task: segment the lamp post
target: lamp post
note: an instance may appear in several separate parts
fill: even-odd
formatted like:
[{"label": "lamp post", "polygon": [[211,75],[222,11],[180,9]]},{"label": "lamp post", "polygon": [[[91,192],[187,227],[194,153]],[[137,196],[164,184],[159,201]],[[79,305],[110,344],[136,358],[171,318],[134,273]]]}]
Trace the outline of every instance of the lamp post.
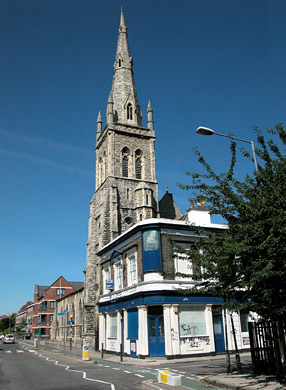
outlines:
[{"label": "lamp post", "polygon": [[197,128],[196,133],[200,135],[216,135],[236,140],[247,143],[251,145],[255,167],[256,172],[258,172],[258,168],[255,150],[254,146],[254,142],[252,141],[247,140],[235,137],[232,136],[219,133],[218,133],[211,129],[206,127],[201,126]]}]

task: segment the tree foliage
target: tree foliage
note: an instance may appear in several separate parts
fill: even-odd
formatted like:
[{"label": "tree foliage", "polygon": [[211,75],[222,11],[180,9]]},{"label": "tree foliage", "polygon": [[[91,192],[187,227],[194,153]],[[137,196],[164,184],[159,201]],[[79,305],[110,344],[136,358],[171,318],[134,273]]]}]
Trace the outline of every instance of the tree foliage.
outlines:
[{"label": "tree foliage", "polygon": [[[275,320],[285,318],[286,312],[286,247],[285,243],[286,231],[286,163],[285,155],[286,135],[286,130],[281,124],[277,124],[274,129],[269,129],[267,139],[258,128],[253,128],[257,141],[258,170],[251,176],[247,175],[242,181],[236,178],[234,172],[237,154],[236,143],[232,140],[230,147],[231,157],[229,169],[225,173],[217,174],[206,161],[199,151],[195,150],[198,160],[204,166],[205,174],[186,172],[192,180],[191,184],[178,186],[184,189],[200,195],[208,204],[211,214],[219,214],[227,221],[228,228],[219,233],[209,232],[201,232],[200,246],[203,251],[203,256],[199,251],[192,250],[188,253],[193,262],[203,268],[203,283],[193,291],[221,296],[225,302],[225,306],[232,310],[246,309],[258,313],[262,318]],[[240,149],[245,158],[253,159],[250,154],[244,148]]]}]

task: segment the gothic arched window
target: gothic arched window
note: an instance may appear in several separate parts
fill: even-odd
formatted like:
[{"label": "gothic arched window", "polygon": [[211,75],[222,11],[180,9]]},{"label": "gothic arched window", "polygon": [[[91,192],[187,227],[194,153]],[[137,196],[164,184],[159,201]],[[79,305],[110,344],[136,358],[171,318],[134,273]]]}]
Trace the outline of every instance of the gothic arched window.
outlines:
[{"label": "gothic arched window", "polygon": [[124,177],[128,177],[128,162],[129,154],[129,150],[126,146],[122,151],[122,176]]},{"label": "gothic arched window", "polygon": [[127,105],[127,119],[132,120],[133,118],[133,110],[132,105],[133,104],[129,103]]},{"label": "gothic arched window", "polygon": [[141,161],[142,157],[142,152],[140,150],[136,150],[135,155],[135,175],[137,179],[141,179],[142,177],[142,165]]},{"label": "gothic arched window", "polygon": [[99,159],[99,185],[101,185],[103,181],[103,161],[101,157]]}]

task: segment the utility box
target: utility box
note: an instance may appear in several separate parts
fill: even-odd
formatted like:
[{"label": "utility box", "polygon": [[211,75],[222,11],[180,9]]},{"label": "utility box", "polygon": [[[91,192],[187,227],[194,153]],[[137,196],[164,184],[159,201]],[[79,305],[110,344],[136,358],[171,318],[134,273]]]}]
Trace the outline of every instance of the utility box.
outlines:
[{"label": "utility box", "polygon": [[171,386],[181,386],[181,375],[169,371],[163,370],[158,370],[158,374],[157,378],[159,383],[162,383],[167,384]]}]

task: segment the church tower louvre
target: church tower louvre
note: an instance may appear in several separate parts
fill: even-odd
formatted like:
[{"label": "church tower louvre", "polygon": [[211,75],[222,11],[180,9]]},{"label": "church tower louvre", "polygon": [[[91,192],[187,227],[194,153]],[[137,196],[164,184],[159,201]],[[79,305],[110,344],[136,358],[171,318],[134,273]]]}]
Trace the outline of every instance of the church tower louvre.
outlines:
[{"label": "church tower louvre", "polygon": [[95,192],[90,203],[89,234],[87,246],[87,262],[85,272],[85,322],[84,337],[86,342],[92,343],[96,337],[97,322],[96,307],[98,293],[97,266],[98,268],[96,253],[104,246],[135,224],[145,219],[159,217],[158,192],[155,163],[155,135],[153,117],[153,110],[149,100],[147,108],[147,127],[142,127],[142,114],[137,95],[133,70],[133,61],[129,50],[127,30],[122,9],[121,11],[120,22],[111,91],[108,98],[106,112],[106,124],[104,128],[100,111],[97,120],[96,147],[96,175]]}]

